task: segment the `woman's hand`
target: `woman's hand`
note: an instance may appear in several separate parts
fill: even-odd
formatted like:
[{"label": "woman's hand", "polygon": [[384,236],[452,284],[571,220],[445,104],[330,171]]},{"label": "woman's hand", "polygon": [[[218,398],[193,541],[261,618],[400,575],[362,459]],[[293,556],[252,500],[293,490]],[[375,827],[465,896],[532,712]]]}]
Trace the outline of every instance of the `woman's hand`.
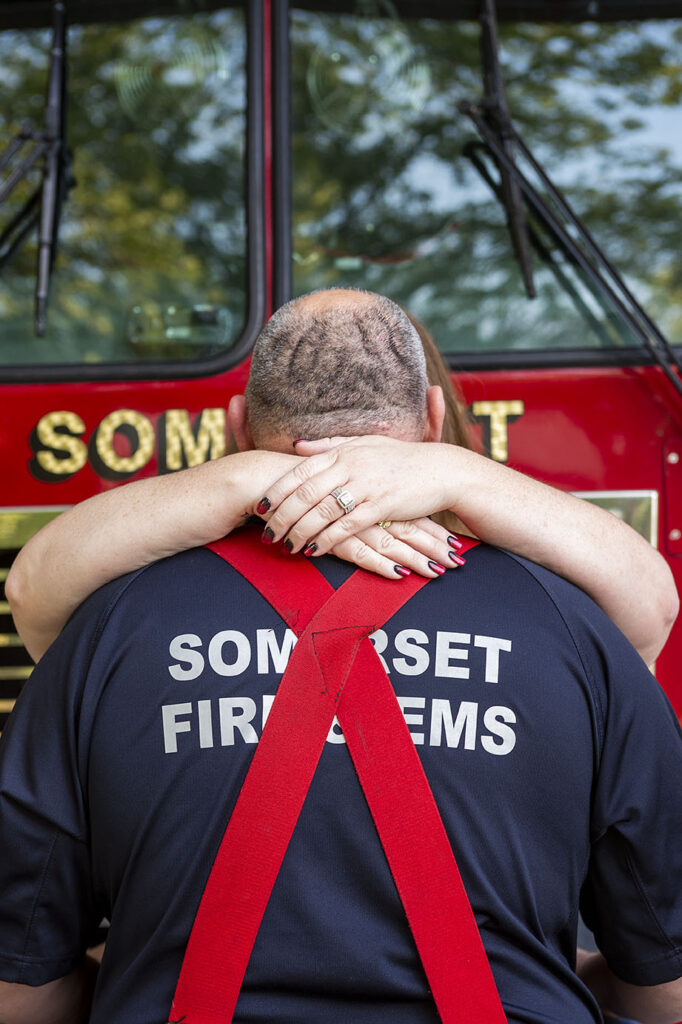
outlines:
[{"label": "woman's hand", "polygon": [[[275,541],[286,538],[291,551],[303,549],[309,555],[311,542],[315,544],[314,553],[322,554],[334,550],[339,543],[382,521],[416,519],[448,507],[448,480],[440,465],[440,445],[408,442],[377,436],[356,438],[334,438],[319,442],[297,442],[296,452],[304,455],[328,445],[328,450],[311,455],[271,486],[259,505],[260,510],[267,508],[271,512],[263,539]],[[355,509],[346,515],[331,492],[339,487],[350,492],[355,502]]]},{"label": "woman's hand", "polygon": [[[365,569],[390,579],[402,577],[414,572],[429,578],[434,578],[444,573],[446,568],[453,568],[465,562],[457,553],[460,542],[440,526],[426,517],[418,520],[403,522],[392,522],[386,527],[374,525],[352,537],[340,542],[331,549],[332,554]],[[305,550],[305,555],[314,555],[316,550],[314,541]]]}]

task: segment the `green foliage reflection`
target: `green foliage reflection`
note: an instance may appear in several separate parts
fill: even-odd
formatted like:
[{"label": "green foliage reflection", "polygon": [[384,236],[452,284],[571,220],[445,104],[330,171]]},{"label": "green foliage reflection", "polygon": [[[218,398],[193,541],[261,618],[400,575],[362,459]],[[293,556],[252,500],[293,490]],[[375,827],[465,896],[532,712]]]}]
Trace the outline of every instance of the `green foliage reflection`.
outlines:
[{"label": "green foliage reflection", "polygon": [[[244,140],[245,136],[245,33],[242,12],[229,10],[207,16],[150,18],[127,24],[74,26],[69,31],[69,141],[74,157],[73,171],[77,182],[64,209],[45,339],[34,338],[32,320],[35,244],[26,244],[0,277],[0,360],[5,363],[107,361],[198,357],[229,346],[240,332],[245,310]],[[44,99],[48,32],[8,32],[0,34],[0,61],[6,73],[0,104],[0,137],[8,140],[27,116],[40,125]],[[3,211],[3,224],[31,190],[28,181]]]},{"label": "green foliage reflection", "polygon": [[[426,321],[446,352],[512,348],[566,348],[634,343],[627,332],[615,326],[566,264],[561,267],[602,326],[594,330],[554,274],[536,257],[537,300],[526,300],[506,231],[504,212],[461,153],[466,141],[474,137],[472,126],[457,113],[458,102],[482,95],[477,26],[473,23],[344,15],[324,15],[296,10],[293,19],[295,282],[297,293],[341,283],[386,292]],[[560,185],[610,257],[674,343],[682,343],[682,270],[677,245],[682,208],[680,132],[674,132],[682,90],[682,29],[678,22],[609,25],[513,24],[501,29],[502,55],[512,113],[517,127]]]}]

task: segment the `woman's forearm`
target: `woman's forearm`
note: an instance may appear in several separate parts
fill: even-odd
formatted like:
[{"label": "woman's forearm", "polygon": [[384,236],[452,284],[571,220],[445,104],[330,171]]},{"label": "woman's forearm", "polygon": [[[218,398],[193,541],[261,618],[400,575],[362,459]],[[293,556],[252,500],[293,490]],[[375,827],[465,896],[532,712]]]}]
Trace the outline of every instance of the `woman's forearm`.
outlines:
[{"label": "woman's forearm", "polygon": [[[472,534],[542,564],[578,585],[600,605],[649,663],[656,658],[666,640],[678,610],[678,598],[670,570],[662,557],[635,531],[605,511],[465,449],[445,444],[415,444],[370,437],[343,445],[310,460],[264,451],[239,453],[172,476],[148,479],[98,496],[73,508],[37,534],[20,553],[7,581],[7,593],[18,630],[34,659],[42,655],[76,607],[97,587],[123,573],[188,547],[204,544],[230,532],[266,493],[273,499],[273,509],[320,464],[338,463],[339,481],[325,479],[320,499],[337,483],[345,484],[369,511],[366,526],[384,519],[412,519],[438,510],[451,509]],[[268,524],[295,539],[299,513],[278,528],[279,511]],[[320,553],[346,537],[352,515],[324,532],[342,531],[333,543],[319,544]],[[299,530],[296,548],[317,534]],[[371,501],[362,500],[363,487]]]},{"label": "woman's forearm", "polygon": [[592,992],[603,1011],[624,1016],[645,1024],[674,1024],[682,1018],[682,978],[673,981],[652,986],[637,986],[622,981],[611,972],[602,954],[579,951],[576,971],[583,982]]},{"label": "woman's forearm", "polygon": [[108,491],[73,507],[37,533],[18,554],[6,583],[6,591],[17,630],[34,660],[39,659],[81,602],[102,584],[155,560],[222,537],[240,524],[245,513],[251,513],[269,481],[298,461],[298,457],[267,452],[237,453],[179,474],[152,478]]},{"label": "woman's forearm", "polygon": [[[470,533],[489,543],[503,547],[549,568],[582,588],[609,615],[649,665],[661,651],[677,614],[679,603],[672,575],[664,559],[640,535],[610,513],[466,449],[449,444],[399,441],[384,436],[348,439],[335,438],[297,444],[296,451],[309,457],[274,485],[268,493],[274,513],[269,523],[277,540],[285,534],[293,539],[295,551],[311,536],[315,536],[318,554],[332,549],[339,539],[369,522],[418,516],[449,509]],[[329,494],[336,485],[349,490],[357,503],[354,511],[330,524]]]},{"label": "woman's forearm", "polygon": [[439,456],[451,488],[448,505],[472,533],[489,543],[498,545],[545,566],[579,586],[605,611],[649,664],[656,658],[665,643],[678,612],[679,601],[671,571],[662,556],[642,537],[619,519],[599,507],[541,483],[471,452],[441,444]]}]

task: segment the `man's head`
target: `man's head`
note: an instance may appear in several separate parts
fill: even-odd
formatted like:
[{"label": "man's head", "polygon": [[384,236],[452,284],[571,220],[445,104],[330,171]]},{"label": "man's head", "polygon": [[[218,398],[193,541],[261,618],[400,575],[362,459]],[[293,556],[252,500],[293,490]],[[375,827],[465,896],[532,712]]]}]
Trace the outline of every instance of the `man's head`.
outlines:
[{"label": "man's head", "polygon": [[424,353],[419,335],[401,308],[383,296],[361,291],[334,289],[314,293],[289,302],[275,313],[261,333],[254,349],[249,381],[244,400],[231,407],[230,422],[240,447],[288,449],[295,438],[378,433],[410,440],[432,439],[431,408],[435,397],[429,390]]}]

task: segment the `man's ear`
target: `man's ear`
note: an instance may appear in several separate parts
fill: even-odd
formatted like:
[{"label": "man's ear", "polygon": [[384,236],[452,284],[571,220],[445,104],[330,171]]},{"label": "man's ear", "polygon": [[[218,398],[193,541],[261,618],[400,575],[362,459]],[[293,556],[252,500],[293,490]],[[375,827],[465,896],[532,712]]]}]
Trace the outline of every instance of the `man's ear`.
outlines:
[{"label": "man's ear", "polygon": [[233,395],[228,406],[228,421],[231,432],[239,451],[247,451],[255,448],[248,424],[247,409],[245,395]]},{"label": "man's ear", "polygon": [[427,413],[423,436],[423,441],[438,442],[441,440],[445,413],[445,403],[442,388],[438,385],[433,385],[428,387],[426,397]]}]

